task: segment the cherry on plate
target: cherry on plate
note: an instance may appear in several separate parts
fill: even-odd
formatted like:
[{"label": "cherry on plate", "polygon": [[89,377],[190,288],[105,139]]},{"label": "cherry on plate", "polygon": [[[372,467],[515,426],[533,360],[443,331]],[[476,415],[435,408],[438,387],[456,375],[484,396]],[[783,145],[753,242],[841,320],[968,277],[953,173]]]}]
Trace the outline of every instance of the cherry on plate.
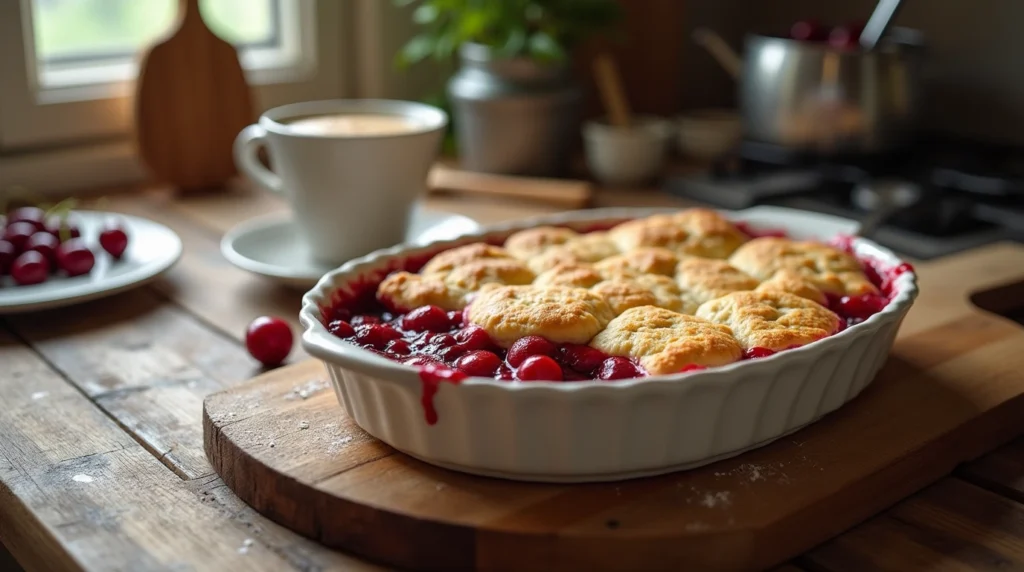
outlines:
[{"label": "cherry on plate", "polygon": [[271,367],[281,364],[287,357],[292,349],[293,341],[293,336],[290,326],[283,320],[277,317],[267,316],[261,316],[252,321],[247,328],[245,338],[245,345],[251,356],[267,367]]},{"label": "cherry on plate", "polygon": [[37,232],[45,230],[45,211],[37,207],[21,207],[10,212],[8,216],[8,224],[23,222],[31,224]]},{"label": "cherry on plate", "polygon": [[540,355],[545,356],[553,356],[557,353],[558,349],[553,343],[543,337],[535,336],[526,336],[517,340],[513,344],[509,350],[506,359],[509,365],[517,369],[528,357]]},{"label": "cherry on plate", "polygon": [[102,248],[111,255],[114,259],[120,259],[127,248],[128,244],[128,236],[121,221],[115,218],[111,218],[106,220],[99,235],[99,242]]},{"label": "cherry on plate", "polygon": [[11,243],[19,253],[25,249],[25,245],[31,236],[37,232],[37,228],[32,223],[21,221],[9,223],[4,232],[3,239]]},{"label": "cherry on plate", "polygon": [[72,218],[58,215],[51,215],[46,219],[45,226],[46,230],[61,242],[73,238],[79,238],[81,235],[79,224]]},{"label": "cherry on plate", "polygon": [[515,374],[516,379],[523,381],[562,381],[563,377],[562,370],[558,363],[552,358],[546,355],[532,355],[525,358],[516,369]]},{"label": "cherry on plate", "polygon": [[21,285],[29,285],[42,283],[48,278],[50,269],[49,262],[43,255],[35,251],[26,251],[19,255],[11,267],[11,275],[16,284]]},{"label": "cherry on plate", "polygon": [[56,254],[58,267],[71,277],[85,274],[91,271],[95,263],[95,257],[93,253],[81,238],[71,239],[61,244],[57,249]]},{"label": "cherry on plate", "polygon": [[57,249],[60,245],[60,241],[50,233],[45,231],[39,231],[32,235],[26,243],[25,248],[26,251],[36,251],[43,255],[47,260],[51,269],[57,268],[57,260],[56,253]]},{"label": "cherry on plate", "polygon": [[17,256],[17,251],[12,243],[5,240],[0,240],[0,276],[6,275],[10,270],[10,268]]}]

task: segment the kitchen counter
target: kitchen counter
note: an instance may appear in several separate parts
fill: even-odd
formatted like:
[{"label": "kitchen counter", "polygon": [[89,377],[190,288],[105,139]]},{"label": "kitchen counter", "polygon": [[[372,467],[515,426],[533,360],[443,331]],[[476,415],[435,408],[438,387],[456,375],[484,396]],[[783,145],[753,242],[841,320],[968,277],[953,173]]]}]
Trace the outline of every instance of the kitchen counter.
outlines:
[{"label": "kitchen counter", "polygon": [[[237,499],[210,468],[202,449],[201,407],[204,396],[252,377],[260,370],[241,344],[246,324],[257,315],[279,314],[295,326],[301,292],[286,290],[232,266],[220,255],[219,241],[224,232],[245,219],[285,209],[279,198],[240,185],[217,195],[180,198],[158,187],[108,194],[102,208],[155,219],[179,232],[186,252],[169,274],[148,286],[78,307],[0,318],[0,540],[26,570],[383,570],[377,566],[324,548],[269,522]],[[1019,439],[957,471],[887,511],[783,566],[780,570],[955,569],[1024,568],[1024,439]],[[543,205],[436,196],[427,201],[430,208],[462,213],[485,224],[555,211]],[[652,190],[597,192],[595,206],[686,206],[688,202]],[[297,346],[288,363],[307,358]],[[927,274],[921,275],[923,290],[929,287]],[[8,569],[0,553],[0,569]]]}]

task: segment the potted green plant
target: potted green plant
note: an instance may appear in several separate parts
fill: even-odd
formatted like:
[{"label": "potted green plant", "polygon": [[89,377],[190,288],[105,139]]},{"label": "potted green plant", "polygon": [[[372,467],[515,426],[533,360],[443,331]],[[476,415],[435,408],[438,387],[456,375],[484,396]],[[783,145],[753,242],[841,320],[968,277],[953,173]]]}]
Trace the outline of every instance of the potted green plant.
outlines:
[{"label": "potted green plant", "polygon": [[411,18],[423,29],[403,47],[398,61],[409,66],[430,57],[442,60],[458,57],[459,69],[449,80],[446,91],[459,157],[464,168],[482,172],[549,177],[563,173],[579,128],[582,88],[571,72],[570,56],[574,48],[591,36],[611,30],[620,17],[620,5],[614,0],[395,0],[399,5],[415,5]]}]

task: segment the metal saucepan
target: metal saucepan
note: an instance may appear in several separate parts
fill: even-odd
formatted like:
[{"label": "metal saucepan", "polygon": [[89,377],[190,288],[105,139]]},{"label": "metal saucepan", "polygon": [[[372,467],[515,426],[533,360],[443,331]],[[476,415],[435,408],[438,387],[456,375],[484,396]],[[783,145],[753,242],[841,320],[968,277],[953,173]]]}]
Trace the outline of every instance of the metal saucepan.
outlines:
[{"label": "metal saucepan", "polygon": [[824,155],[850,155],[883,153],[899,147],[908,141],[916,127],[921,93],[920,70],[924,51],[918,42],[908,40],[915,34],[907,30],[891,34],[872,49],[854,48],[837,49],[824,42],[812,42],[760,35],[747,36],[745,57],[741,58],[714,32],[703,29],[693,35],[740,83],[739,99],[744,136],[747,140],[778,145],[792,150]]}]

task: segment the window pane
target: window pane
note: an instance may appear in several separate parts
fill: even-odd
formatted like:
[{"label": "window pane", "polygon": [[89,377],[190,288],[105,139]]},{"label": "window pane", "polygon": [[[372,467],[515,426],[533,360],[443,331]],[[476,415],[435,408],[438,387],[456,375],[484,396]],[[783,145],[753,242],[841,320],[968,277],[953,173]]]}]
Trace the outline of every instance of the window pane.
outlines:
[{"label": "window pane", "polygon": [[[37,58],[43,61],[77,60],[130,55],[168,30],[173,23],[178,9],[178,0],[32,0],[34,30]],[[260,45],[273,44],[277,37],[277,0],[201,0],[201,8],[205,19],[212,30],[235,44]]]}]

